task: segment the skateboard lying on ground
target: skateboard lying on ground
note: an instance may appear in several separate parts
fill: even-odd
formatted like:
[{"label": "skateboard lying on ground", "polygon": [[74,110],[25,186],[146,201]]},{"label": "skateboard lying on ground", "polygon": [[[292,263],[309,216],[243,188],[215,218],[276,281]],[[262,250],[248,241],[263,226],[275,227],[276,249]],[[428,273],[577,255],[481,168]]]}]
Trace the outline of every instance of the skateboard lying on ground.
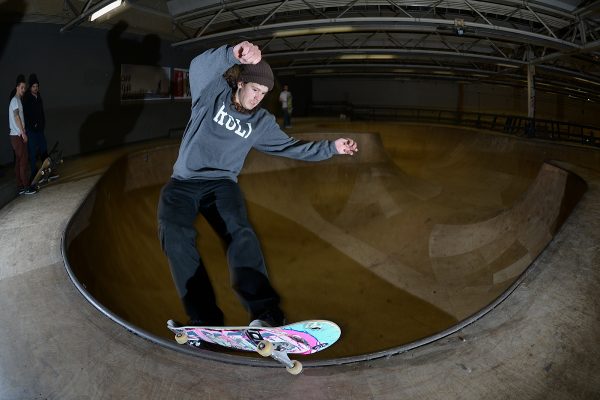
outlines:
[{"label": "skateboard lying on ground", "polygon": [[56,174],[52,176],[52,172],[55,171],[57,166],[63,162],[62,157],[62,151],[57,151],[58,142],[56,142],[49,154],[44,160],[41,166],[32,181],[30,185],[39,189],[41,185],[59,177]]},{"label": "skateboard lying on ground", "polygon": [[175,335],[175,340],[180,344],[187,344],[192,346],[201,347],[202,342],[215,344],[237,350],[256,352],[264,357],[270,357],[284,365],[291,374],[299,374],[302,370],[302,364],[296,360],[290,360],[287,354],[299,354],[306,355],[315,353],[327,348],[337,341],[341,334],[340,326],[330,321],[324,320],[309,320],[286,325],[279,327],[252,327],[246,326],[230,327],[181,326],[170,320],[166,325]]}]

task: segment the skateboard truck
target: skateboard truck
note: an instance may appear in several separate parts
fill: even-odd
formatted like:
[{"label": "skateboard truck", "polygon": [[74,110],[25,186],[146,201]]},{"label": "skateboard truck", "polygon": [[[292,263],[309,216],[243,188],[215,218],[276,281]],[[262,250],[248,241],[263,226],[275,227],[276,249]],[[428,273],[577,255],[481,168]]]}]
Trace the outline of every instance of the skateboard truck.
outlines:
[{"label": "skateboard truck", "polygon": [[296,375],[302,372],[303,366],[299,361],[295,360],[291,360],[286,352],[275,350],[273,344],[266,340],[262,340],[257,343],[257,351],[261,356],[266,357],[270,357],[277,361],[285,366],[287,371],[292,375]]},{"label": "skateboard truck", "polygon": [[292,375],[296,375],[302,372],[303,366],[299,361],[290,359],[286,352],[275,349],[273,343],[263,339],[259,332],[249,328],[246,332],[247,336],[255,343],[257,353],[264,357],[270,357],[281,364],[285,366],[287,371]]},{"label": "skateboard truck", "polygon": [[[257,332],[252,330],[247,330],[246,333],[249,338],[256,346],[256,350],[258,354],[264,357],[270,357],[286,367],[286,369],[290,374],[297,375],[301,373],[303,369],[302,363],[296,360],[291,360],[287,354],[287,353],[275,349],[273,343],[263,339],[261,335]],[[189,338],[185,332],[175,334],[175,340],[180,344],[188,344]]]}]

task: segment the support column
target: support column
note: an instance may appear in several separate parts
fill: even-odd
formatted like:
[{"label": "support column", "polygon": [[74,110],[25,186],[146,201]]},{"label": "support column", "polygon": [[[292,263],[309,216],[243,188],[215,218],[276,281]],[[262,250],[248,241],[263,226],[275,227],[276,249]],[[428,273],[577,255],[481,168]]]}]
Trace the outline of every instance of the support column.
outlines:
[{"label": "support column", "polygon": [[529,137],[536,137],[536,128],[535,124],[536,110],[535,111],[536,103],[535,73],[535,65],[530,62],[535,56],[532,50],[529,48],[528,55],[527,76],[528,98],[528,116],[530,119],[527,125],[525,134]]},{"label": "support column", "polygon": [[528,64],[527,69],[527,76],[528,98],[528,118],[535,118],[535,106],[536,100],[535,102],[536,97],[535,88],[535,65]]}]

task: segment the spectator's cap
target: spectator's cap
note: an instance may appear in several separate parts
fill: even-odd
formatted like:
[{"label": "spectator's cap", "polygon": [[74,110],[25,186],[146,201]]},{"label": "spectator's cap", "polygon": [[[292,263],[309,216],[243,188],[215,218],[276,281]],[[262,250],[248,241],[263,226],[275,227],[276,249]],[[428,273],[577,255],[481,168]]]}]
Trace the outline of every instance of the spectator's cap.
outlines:
[{"label": "spectator's cap", "polygon": [[35,84],[39,84],[39,81],[36,74],[35,73],[31,73],[29,77],[29,86],[31,86]]},{"label": "spectator's cap", "polygon": [[26,83],[25,76],[23,74],[19,74],[16,79],[16,86],[20,85],[22,83]]},{"label": "spectator's cap", "polygon": [[274,85],[274,76],[272,71],[269,65],[263,59],[259,63],[255,64],[244,64],[242,71],[239,76],[238,80],[244,82],[251,82],[266,86],[270,92]]}]

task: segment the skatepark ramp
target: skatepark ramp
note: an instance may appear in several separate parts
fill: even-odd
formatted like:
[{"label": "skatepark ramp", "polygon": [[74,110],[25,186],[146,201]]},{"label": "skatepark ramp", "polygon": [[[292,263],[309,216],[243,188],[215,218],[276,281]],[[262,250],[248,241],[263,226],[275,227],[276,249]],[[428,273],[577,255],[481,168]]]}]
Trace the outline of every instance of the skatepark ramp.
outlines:
[{"label": "skatepark ramp", "polygon": [[[403,166],[401,160],[426,159],[426,136],[418,145],[402,137],[369,133],[351,134],[361,148],[356,157],[337,157],[321,163],[307,163],[251,152],[239,181],[246,196],[249,214],[262,243],[271,279],[281,295],[288,320],[331,319],[342,327],[342,338],[335,346],[303,362],[307,366],[351,362],[398,353],[450,334],[485,314],[512,292],[534,260],[554,237],[585,191],[585,183],[575,175],[550,163],[540,162],[533,166],[538,174],[521,174],[514,164],[499,173],[491,158],[475,158],[465,146],[435,157],[435,167],[460,170],[462,175],[443,180],[419,167]],[[135,333],[166,346],[206,357],[230,362],[268,365],[268,361],[228,354],[177,347],[165,325],[168,319],[186,320],[158,241],[156,211],[161,187],[169,178],[178,148],[176,143],[127,154],[114,163],[98,182],[69,223],[63,238],[63,252],[70,277],[85,297],[103,313]],[[215,287],[216,295],[230,325],[245,325],[249,319],[231,290],[222,244],[201,216],[197,222],[199,248]],[[497,200],[496,194],[482,193],[475,200],[472,193],[480,193],[483,178],[493,192],[497,175],[502,177],[502,190],[514,193],[509,204]],[[296,135],[300,139],[337,138],[340,134],[312,133]]]}]

